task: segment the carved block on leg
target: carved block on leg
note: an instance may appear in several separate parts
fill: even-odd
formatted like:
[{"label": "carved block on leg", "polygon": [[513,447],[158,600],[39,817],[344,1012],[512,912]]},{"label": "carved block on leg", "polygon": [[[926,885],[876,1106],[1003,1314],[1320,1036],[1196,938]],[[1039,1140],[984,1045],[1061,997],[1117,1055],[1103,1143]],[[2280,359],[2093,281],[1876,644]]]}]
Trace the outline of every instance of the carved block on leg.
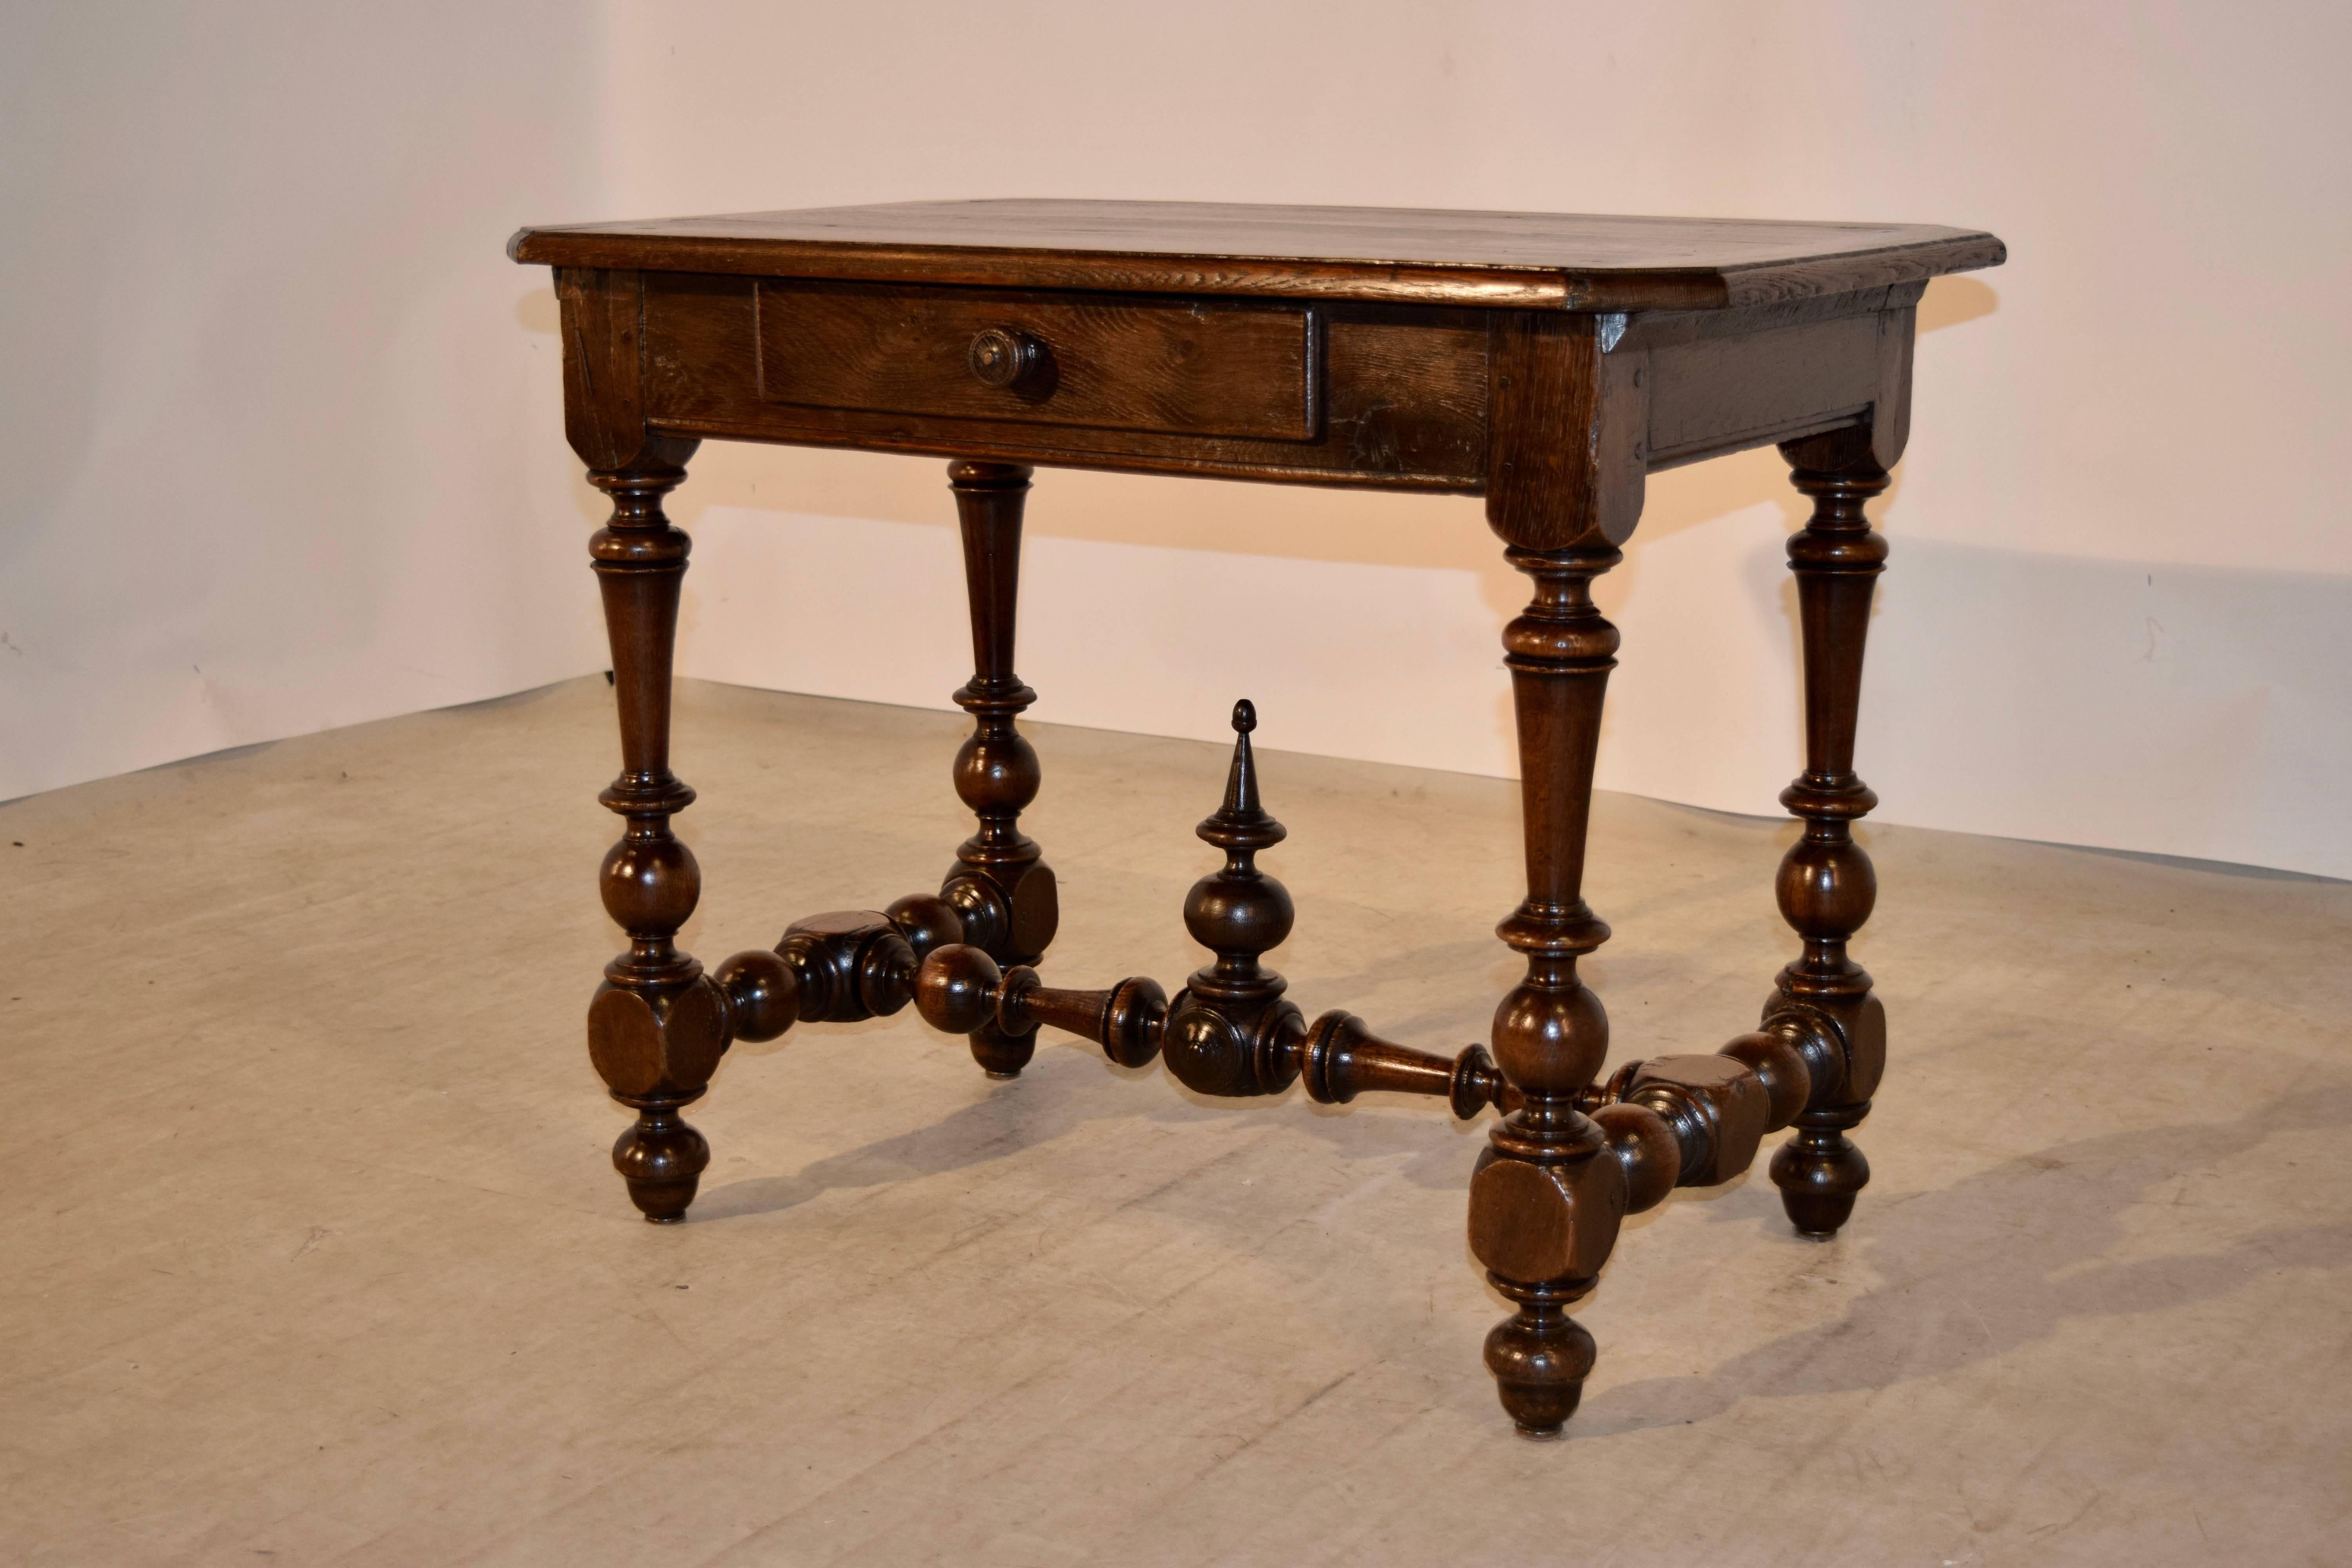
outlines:
[{"label": "carved block on leg", "polygon": [[612,1157],[633,1202],[651,1223],[675,1223],[682,1219],[710,1157],[707,1142],[678,1112],[703,1094],[728,1042],[727,1002],[718,984],[699,973],[683,984],[644,992],[606,982],[593,1000],[587,1023],[591,1060],[614,1098],[639,1114],[615,1142]]},{"label": "carved block on leg", "polygon": [[1719,1054],[1663,1057],[1640,1063],[1623,1092],[1623,1100],[1651,1108],[1666,1124],[1679,1146],[1677,1185],[1706,1186],[1728,1182],[1750,1168],[1770,1117],[1770,1096],[1764,1083],[1751,1068],[1737,1059]]},{"label": "carved block on leg", "polygon": [[1563,1142],[1532,1146],[1514,1138],[1507,1123],[1494,1135],[1512,1151],[1491,1146],[1480,1153],[1470,1185],[1469,1235],[1472,1252],[1489,1270],[1516,1284],[1530,1287],[1555,1280],[1595,1278],[1610,1254],[1626,1208],[1626,1183],[1618,1161],[1599,1157],[1606,1144],[1591,1119],[1576,1117],[1582,1125]]},{"label": "carved block on leg", "polygon": [[776,952],[796,978],[801,1016],[813,1021],[852,1022],[897,1014],[910,998],[919,959],[910,941],[887,912],[874,910],[835,910],[794,921],[779,942]]},{"label": "carved block on leg", "polygon": [[1519,1304],[1517,1311],[1489,1333],[1484,1354],[1504,1407],[1522,1435],[1554,1437],[1579,1404],[1582,1383],[1595,1363],[1591,1336],[1566,1314],[1566,1307],[1590,1291],[1615,1241],[1629,1200],[1625,1170],[1591,1121],[1570,1111],[1575,1124],[1557,1137],[1532,1141],[1508,1124],[1496,1129],[1471,1179],[1468,1226],[1470,1247],[1499,1290]]}]

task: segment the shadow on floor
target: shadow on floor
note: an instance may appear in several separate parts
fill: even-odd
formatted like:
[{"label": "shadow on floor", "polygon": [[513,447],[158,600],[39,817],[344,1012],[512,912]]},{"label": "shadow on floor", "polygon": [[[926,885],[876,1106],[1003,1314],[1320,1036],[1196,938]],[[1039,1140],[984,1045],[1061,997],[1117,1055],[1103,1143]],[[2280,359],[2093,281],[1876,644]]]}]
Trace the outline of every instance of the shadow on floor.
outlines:
[{"label": "shadow on floor", "polygon": [[[2051,1335],[2064,1320],[2115,1317],[2223,1297],[2263,1273],[2352,1266],[2352,1226],[2269,1230],[2217,1251],[2104,1264],[2099,1258],[2125,1238],[2124,1214],[2150,1202],[2150,1189],[2254,1149],[2275,1133],[2339,1128],[2352,1122],[2352,1086],[2336,1084],[2274,1101],[2230,1122],[2167,1127],[2096,1138],[2022,1156],[1939,1190],[1880,1200],[1866,1193],[1855,1230],[1823,1258],[1870,1268],[1883,1279],[1834,1321],[1783,1337],[1696,1376],[1645,1379],[1597,1391],[1569,1427],[1570,1437],[1589,1439],[1712,1418],[1745,1400],[1878,1389],[1958,1370]],[[1754,1216],[1725,1213],[1708,1219],[1743,1223]],[[2172,1202],[2195,1202],[2186,1184]]]},{"label": "shadow on floor", "polygon": [[[966,1105],[935,1123],[814,1163],[791,1175],[746,1178],[705,1192],[689,1212],[689,1224],[777,1212],[806,1203],[831,1190],[874,1186],[967,1168],[1060,1138],[1087,1121],[1138,1114],[1160,1121],[1206,1121],[1233,1113],[1213,1101],[1196,1104],[1162,1094],[1159,1103],[1114,1109],[1105,1105],[1100,1077],[1040,1059],[1018,1082],[1000,1086],[984,1100]],[[1127,1070],[1099,1061],[1092,1065],[1112,1077],[1135,1079],[1143,1093],[1159,1089],[1157,1067]]]},{"label": "shadow on floor", "polygon": [[[2193,1205],[2196,1176],[2280,1133],[2352,1126],[2352,1084],[2336,1082],[2281,1099],[2228,1122],[2186,1124],[2103,1136],[2022,1155],[1944,1188],[1906,1194],[1872,1194],[1846,1238],[1819,1254],[1829,1268],[1867,1268],[1883,1281],[1854,1300],[1836,1321],[1786,1336],[1695,1376],[1646,1379],[1596,1390],[1569,1429],[1571,1438],[1590,1439],[1710,1419],[1744,1400],[1878,1389],[1959,1370],[2052,1335],[2065,1320],[2122,1316],[2223,1297],[2264,1272],[2352,1267],[2352,1226],[2269,1230],[2218,1251],[2109,1263],[2099,1259],[2126,1238],[2125,1217],[2167,1182],[2184,1181],[2172,1204]],[[1131,1110],[1110,1108],[1093,1073],[1034,1070],[1024,1080],[928,1126],[813,1163],[794,1174],[740,1180],[707,1193],[691,1216],[704,1222],[779,1212],[839,1188],[873,1186],[969,1167],[1063,1136],[1083,1123],[1116,1114],[1191,1121],[1230,1116],[1240,1107],[1179,1095]],[[1446,1122],[1457,1135],[1434,1143],[1411,1137],[1405,1123],[1307,1105],[1293,1094],[1250,1107],[1313,1111],[1312,1130],[1335,1153],[1352,1160],[1412,1155],[1399,1174],[1431,1183],[1460,1183],[1472,1129]],[[1705,1222],[1781,1226],[1776,1192],[1753,1182],[1714,1190],[1670,1208]],[[1129,1071],[1092,1064],[1123,1079],[1157,1079],[1157,1068]]]}]

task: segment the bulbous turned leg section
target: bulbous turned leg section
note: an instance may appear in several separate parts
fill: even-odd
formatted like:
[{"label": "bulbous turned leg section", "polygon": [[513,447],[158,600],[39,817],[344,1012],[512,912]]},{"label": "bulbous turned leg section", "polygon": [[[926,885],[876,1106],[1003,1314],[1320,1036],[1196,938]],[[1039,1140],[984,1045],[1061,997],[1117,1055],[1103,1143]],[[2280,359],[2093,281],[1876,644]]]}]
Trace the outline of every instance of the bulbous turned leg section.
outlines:
[{"label": "bulbous turned leg section", "polygon": [[1579,1406],[1583,1384],[1595,1363],[1596,1349],[1593,1336],[1566,1312],[1566,1300],[1528,1295],[1514,1316],[1496,1326],[1485,1340],[1484,1362],[1496,1380],[1499,1400],[1520,1436],[1539,1441],[1560,1438],[1564,1424]]},{"label": "bulbous turned leg section", "polygon": [[1799,1234],[1819,1240],[1832,1239],[1851,1215],[1857,1195],[1869,1181],[1869,1164],[1859,1148],[1843,1134],[1863,1120],[1870,1107],[1866,1103],[1807,1112],[1797,1118],[1798,1132],[1775,1153],[1769,1169],[1780,1193],[1785,1211]]},{"label": "bulbous turned leg section", "polygon": [[677,1112],[699,1094],[678,1097],[614,1097],[639,1112],[636,1121],[619,1137],[613,1149],[614,1165],[625,1180],[630,1198],[650,1224],[680,1224],[697,1192],[700,1174],[707,1167],[711,1154],[705,1138]]}]

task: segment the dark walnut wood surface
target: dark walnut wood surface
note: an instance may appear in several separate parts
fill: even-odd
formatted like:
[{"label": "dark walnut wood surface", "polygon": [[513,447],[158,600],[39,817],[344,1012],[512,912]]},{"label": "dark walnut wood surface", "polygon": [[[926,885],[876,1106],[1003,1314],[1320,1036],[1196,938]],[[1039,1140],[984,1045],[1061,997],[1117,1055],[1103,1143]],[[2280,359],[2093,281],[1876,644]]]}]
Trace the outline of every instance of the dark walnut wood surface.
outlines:
[{"label": "dark walnut wood surface", "polygon": [[[1769,1168],[1798,1231],[1827,1238],[1847,1223],[1870,1167],[1853,1140],[1885,1068],[1886,1013],[1846,947],[1874,910],[1876,877],[1851,826],[1877,803],[1853,768],[1864,642],[1886,547],[1864,515],[1907,440],[1916,305],[1930,276],[2001,261],[1992,236],[1916,226],[1119,203],[975,201],[524,231],[511,254],[558,269],[568,437],[614,510],[591,544],[610,635],[624,768],[600,798],[626,822],[600,879],[606,910],[629,937],[590,1003],[589,1055],[614,1098],[638,1113],[612,1158],[648,1220],[683,1219],[710,1149],[685,1117],[732,1042],[916,1009],[999,1079],[1021,1072],[1044,1026],[1083,1037],[1129,1068],[1159,1059],[1196,1095],[1268,1096],[1297,1083],[1324,1104],[1375,1090],[1435,1096],[1460,1118],[1503,1111],[1468,1178],[1467,1242],[1514,1310],[1484,1344],[1502,1404],[1519,1431],[1554,1436],[1577,1406],[1596,1344],[1567,1310],[1594,1288],[1625,1216],[1749,1168],[1767,1132],[1794,1125]],[[1173,994],[1148,975],[1087,988],[1039,977],[1061,916],[1055,875],[1021,824],[1044,773],[1016,720],[1036,698],[1013,668],[1023,510],[1034,463],[1475,493],[1533,595],[1502,634],[1519,749],[1527,895],[1496,930],[1526,968],[1495,1009],[1489,1040],[1448,1057],[1383,1038],[1347,1010],[1308,1016],[1262,958],[1292,931],[1293,900],[1254,859],[1286,835],[1263,805],[1244,700],[1223,805],[1195,831],[1223,858],[1183,899],[1184,929],[1213,958]],[[953,697],[974,720],[950,775],[975,822],[936,891],[795,920],[774,948],[745,950],[708,971],[676,943],[698,905],[701,872],[669,820],[696,797],[669,769],[670,664],[689,543],[662,510],[701,440],[712,437],[946,455],[963,542],[974,675]],[[1774,879],[1778,907],[1801,942],[1757,1019],[1716,1053],[1633,1059],[1603,1081],[1611,1024],[1577,967],[1611,935],[1581,892],[1605,686],[1621,642],[1591,593],[1638,522],[1650,471],[1771,443],[1813,511],[1789,543],[1803,655],[1806,769],[1780,798],[1802,826]],[[1213,605],[1194,616],[1204,641],[1229,637]]]},{"label": "dark walnut wood surface", "polygon": [[1933,226],[1192,203],[1004,199],[908,203],[521,229],[509,245],[515,260],[566,267],[1001,287],[1276,297],[1605,312],[1723,309],[1846,293],[2001,264],[2006,248],[1990,234]]}]

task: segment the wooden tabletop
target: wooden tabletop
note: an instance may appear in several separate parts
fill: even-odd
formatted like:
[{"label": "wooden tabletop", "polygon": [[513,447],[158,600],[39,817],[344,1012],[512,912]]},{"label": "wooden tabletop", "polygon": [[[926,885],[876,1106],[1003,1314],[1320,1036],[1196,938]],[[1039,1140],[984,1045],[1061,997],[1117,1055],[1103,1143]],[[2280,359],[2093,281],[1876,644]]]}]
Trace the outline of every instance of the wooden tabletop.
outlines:
[{"label": "wooden tabletop", "polygon": [[893,204],[521,229],[508,247],[515,260],[560,266],[987,286],[1267,296],[1591,311],[1716,309],[1853,291],[2000,264],[2006,247],[1989,233],[1929,226],[1197,203],[1004,199]]}]

